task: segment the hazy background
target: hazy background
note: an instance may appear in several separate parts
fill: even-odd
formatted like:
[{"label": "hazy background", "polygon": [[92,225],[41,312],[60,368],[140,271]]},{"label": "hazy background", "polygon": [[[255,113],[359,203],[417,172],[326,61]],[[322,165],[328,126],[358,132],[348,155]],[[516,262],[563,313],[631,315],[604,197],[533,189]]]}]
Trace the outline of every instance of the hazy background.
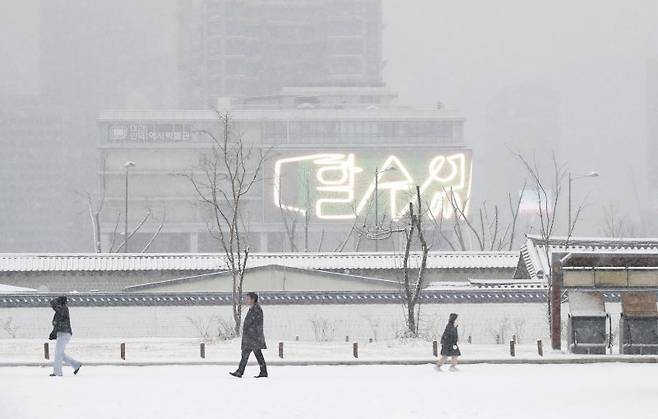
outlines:
[{"label": "hazy background", "polygon": [[[597,170],[602,177],[580,181],[574,189],[574,201],[589,199],[583,222],[578,228],[577,234],[599,235],[603,207],[612,204],[640,226],[640,209],[649,220],[654,215],[654,193],[649,193],[648,176],[649,165],[654,159],[648,152],[647,61],[658,54],[658,6],[654,0],[613,1],[550,1],[510,0],[504,1],[384,0],[384,55],[386,62],[384,78],[403,103],[427,105],[440,101],[448,108],[458,110],[466,119],[466,141],[475,151],[473,198],[504,202],[506,192],[517,192],[525,173],[505,147],[541,143],[538,152],[554,151],[576,174]],[[104,23],[120,25],[131,19],[121,39],[103,39],[111,50],[124,52],[107,57],[104,71],[124,83],[115,98],[99,98],[101,107],[176,108],[177,30],[176,0],[147,0],[136,2],[120,0],[112,2],[89,2],[76,18],[85,20],[104,19]],[[38,0],[0,1],[0,58],[0,95],[41,94],[40,45],[45,42],[40,33],[40,9]],[[93,88],[93,79],[71,87],[71,100]],[[507,172],[509,177],[491,185],[492,173]],[[69,63],[70,67],[51,71],[77,71],[85,63]],[[61,63],[66,63],[67,45],[61,45]],[[652,232],[637,227],[633,234],[646,235]],[[86,36],[73,30],[71,36]],[[543,111],[533,113],[533,106]]]}]

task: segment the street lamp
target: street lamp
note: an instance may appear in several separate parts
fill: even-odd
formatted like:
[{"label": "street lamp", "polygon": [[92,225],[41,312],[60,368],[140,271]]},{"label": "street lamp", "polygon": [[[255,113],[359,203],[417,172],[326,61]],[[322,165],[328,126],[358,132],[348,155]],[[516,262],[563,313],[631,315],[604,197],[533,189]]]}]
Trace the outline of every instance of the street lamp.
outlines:
[{"label": "street lamp", "polygon": [[[376,166],[375,170],[374,183],[375,181],[374,187],[375,186],[374,190],[375,200],[375,228],[378,232],[379,228],[378,203],[378,179],[381,174],[388,172],[398,170],[394,166],[390,166],[386,168],[381,170],[379,170]],[[378,241],[376,238],[375,243],[375,251],[378,251]]]},{"label": "street lamp", "polygon": [[125,208],[124,241],[124,253],[128,253],[128,189],[129,169],[136,166],[135,162],[131,161],[124,162],[125,174]]},{"label": "street lamp", "polygon": [[567,236],[570,236],[572,231],[572,183],[576,180],[587,178],[592,178],[599,177],[599,173],[597,171],[593,171],[583,175],[574,176],[570,171],[568,177],[568,227]]}]

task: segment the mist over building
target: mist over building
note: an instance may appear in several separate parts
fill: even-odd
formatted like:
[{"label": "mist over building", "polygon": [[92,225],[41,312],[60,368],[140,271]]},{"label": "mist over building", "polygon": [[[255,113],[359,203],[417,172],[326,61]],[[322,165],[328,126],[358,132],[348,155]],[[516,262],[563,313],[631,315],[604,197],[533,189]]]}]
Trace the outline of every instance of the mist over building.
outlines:
[{"label": "mist over building", "polygon": [[[263,169],[263,181],[249,197],[244,210],[249,224],[248,245],[258,251],[360,250],[373,248],[373,242],[360,239],[354,229],[356,217],[374,218],[372,185],[376,170],[395,168],[397,173],[379,173],[382,218],[400,210],[391,205],[394,182],[419,183],[429,177],[432,157],[457,154],[464,159],[461,192],[466,197],[470,191],[470,151],[463,146],[463,117],[442,109],[413,109],[395,104],[396,94],[385,87],[383,79],[381,2],[376,0],[346,1],[331,0],[311,1],[252,2],[209,0],[179,3],[180,39],[179,55],[181,110],[103,111],[99,119],[104,166],[100,175],[107,189],[108,208],[101,222],[104,247],[116,245],[116,220],[122,217],[125,196],[123,163],[134,160],[136,167],[130,170],[130,225],[138,223],[142,215],[156,210],[167,223],[149,251],[216,251],[217,245],[208,232],[209,211],[200,202],[187,176],[196,172],[213,145],[208,135],[198,134],[205,130],[220,139],[223,134],[222,115],[230,115],[233,135],[238,133],[248,145],[272,151]],[[160,227],[157,222],[144,225],[132,240],[139,250]],[[410,151],[412,145],[424,150],[424,158]],[[400,245],[391,240],[381,248],[390,248]],[[340,181],[323,177],[323,173],[333,173]]]},{"label": "mist over building", "polygon": [[380,0],[289,0],[281,1],[196,0],[179,2],[179,58],[181,105],[186,108],[213,107],[218,97],[239,97],[277,95],[281,88],[299,85],[382,85],[382,6]]},{"label": "mist over building", "polygon": [[650,212],[654,212],[658,207],[658,161],[655,159],[658,154],[658,56],[647,61],[646,81],[647,103],[647,128],[648,132],[647,139],[647,155],[648,171],[649,199],[648,208]]},{"label": "mist over building", "polygon": [[128,0],[89,2],[78,0],[51,0],[40,2],[36,8],[39,33],[38,50],[38,93],[26,95],[0,95],[0,111],[3,123],[0,127],[0,144],[4,158],[0,170],[0,180],[3,184],[0,208],[3,238],[0,248],[7,251],[70,251],[89,250],[92,242],[88,224],[87,195],[97,191],[98,145],[97,117],[100,109],[113,108],[173,107],[176,102],[176,66],[160,65],[175,51],[172,32],[156,30],[169,19],[174,24],[174,0],[133,2]]},{"label": "mist over building", "polygon": [[483,189],[477,189],[476,200],[494,200],[506,197],[509,192],[514,198],[521,190],[525,176],[519,176],[519,172],[525,173],[517,153],[532,164],[537,164],[537,168],[546,176],[552,176],[552,154],[559,160],[561,154],[560,145],[561,141],[560,124],[560,97],[554,90],[547,86],[535,83],[512,85],[500,90],[487,104],[487,137],[485,142],[481,143],[474,156],[476,167],[476,173],[486,177],[486,181],[475,183]]},{"label": "mist over building", "polygon": [[75,166],[70,139],[69,122],[62,108],[44,104],[37,95],[12,95],[0,98],[0,181],[2,185],[0,204],[0,214],[1,248],[13,251],[47,251],[63,247],[74,248],[76,237],[71,235],[79,210],[73,204],[75,195],[70,183],[70,169]]}]

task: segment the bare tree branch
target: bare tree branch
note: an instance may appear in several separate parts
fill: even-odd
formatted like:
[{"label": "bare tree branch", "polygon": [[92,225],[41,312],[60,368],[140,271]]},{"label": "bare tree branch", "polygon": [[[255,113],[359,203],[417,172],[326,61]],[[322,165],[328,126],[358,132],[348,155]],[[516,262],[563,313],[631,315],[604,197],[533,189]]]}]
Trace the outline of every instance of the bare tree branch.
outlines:
[{"label": "bare tree branch", "polygon": [[[226,266],[232,276],[232,305],[235,333],[239,336],[242,319],[242,297],[245,274],[249,257],[248,234],[248,227],[243,216],[246,204],[249,200],[248,196],[254,185],[262,180],[262,170],[269,151],[255,146],[247,145],[243,140],[242,136],[235,132],[230,115],[217,112],[218,118],[222,125],[222,137],[218,138],[208,130],[197,131],[210,139],[212,149],[209,157],[203,160],[199,171],[202,175],[200,181],[192,171],[186,175],[201,203],[211,210],[212,223],[207,223],[211,237],[215,238],[224,254]],[[288,236],[294,237],[294,222]],[[293,238],[291,238],[291,246],[295,250]]]}]

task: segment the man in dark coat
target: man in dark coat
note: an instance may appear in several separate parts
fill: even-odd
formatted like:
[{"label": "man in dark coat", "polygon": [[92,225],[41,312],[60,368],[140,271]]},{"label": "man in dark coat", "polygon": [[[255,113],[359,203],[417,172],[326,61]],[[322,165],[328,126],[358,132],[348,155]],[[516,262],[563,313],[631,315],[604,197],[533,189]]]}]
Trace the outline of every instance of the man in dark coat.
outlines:
[{"label": "man in dark coat", "polygon": [[48,340],[56,340],[56,345],[55,354],[53,362],[53,372],[50,376],[62,376],[62,362],[65,362],[74,369],[74,374],[77,374],[82,365],[80,362],[68,356],[65,352],[66,345],[71,341],[72,333],[69,312],[67,305],[67,296],[60,296],[50,301],[50,305],[55,312],[52,322],[53,328]]},{"label": "man in dark coat", "polygon": [[258,302],[258,296],[255,292],[246,293],[245,302],[250,308],[243,322],[242,341],[241,347],[242,351],[242,356],[237,371],[229,373],[233,376],[240,378],[244,373],[250,354],[253,351],[260,367],[260,374],[255,378],[263,378],[268,376],[266,364],[262,353],[262,349],[267,349],[263,329],[263,312]]}]

